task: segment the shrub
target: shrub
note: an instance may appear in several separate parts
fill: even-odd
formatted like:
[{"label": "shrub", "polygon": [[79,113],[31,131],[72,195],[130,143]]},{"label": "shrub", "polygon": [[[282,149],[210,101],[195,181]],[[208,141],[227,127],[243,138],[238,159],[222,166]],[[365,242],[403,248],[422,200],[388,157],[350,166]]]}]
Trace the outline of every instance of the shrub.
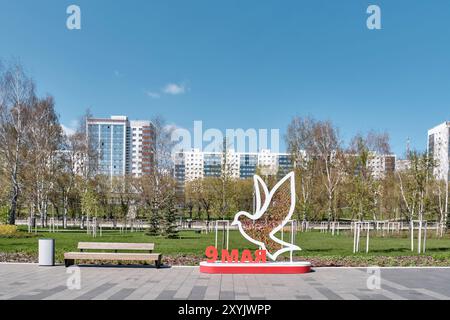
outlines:
[{"label": "shrub", "polygon": [[0,224],[0,239],[3,238],[11,238],[16,239],[29,238],[33,238],[39,236],[36,234],[29,234],[25,232],[21,232],[16,225],[4,225]]},{"label": "shrub", "polygon": [[18,232],[17,226],[13,225],[0,225],[0,237],[10,237],[15,236]]}]

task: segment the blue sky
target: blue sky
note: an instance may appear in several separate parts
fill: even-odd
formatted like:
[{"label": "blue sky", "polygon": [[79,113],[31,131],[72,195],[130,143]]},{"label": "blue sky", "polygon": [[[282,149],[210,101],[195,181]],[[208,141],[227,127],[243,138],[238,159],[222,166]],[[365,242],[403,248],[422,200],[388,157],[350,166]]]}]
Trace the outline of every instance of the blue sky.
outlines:
[{"label": "blue sky", "polygon": [[[61,122],[69,128],[88,106],[95,115],[125,114],[134,119],[147,119],[159,114],[177,126],[191,128],[194,120],[203,120],[205,128],[279,128],[283,134],[292,116],[299,115],[331,120],[339,126],[344,139],[371,129],[390,132],[394,152],[403,154],[408,136],[414,148],[425,149],[427,129],[450,119],[450,0],[417,1],[364,1],[234,0],[220,1],[204,0],[116,1],[90,0],[0,0],[0,57],[4,59],[19,58],[36,81],[40,94],[50,93],[55,97]],[[71,4],[80,5],[82,13],[82,31],[69,31],[66,27],[66,7]],[[382,30],[372,32],[366,28],[366,10],[369,4],[378,4],[382,11]]]}]

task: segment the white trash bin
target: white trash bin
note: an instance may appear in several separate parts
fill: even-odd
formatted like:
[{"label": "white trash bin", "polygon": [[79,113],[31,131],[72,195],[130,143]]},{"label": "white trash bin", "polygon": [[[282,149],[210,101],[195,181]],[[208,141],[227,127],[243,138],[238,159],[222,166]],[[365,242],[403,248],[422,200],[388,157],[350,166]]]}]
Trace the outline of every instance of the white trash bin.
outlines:
[{"label": "white trash bin", "polygon": [[53,239],[39,239],[39,266],[54,266],[55,264],[55,240]]}]

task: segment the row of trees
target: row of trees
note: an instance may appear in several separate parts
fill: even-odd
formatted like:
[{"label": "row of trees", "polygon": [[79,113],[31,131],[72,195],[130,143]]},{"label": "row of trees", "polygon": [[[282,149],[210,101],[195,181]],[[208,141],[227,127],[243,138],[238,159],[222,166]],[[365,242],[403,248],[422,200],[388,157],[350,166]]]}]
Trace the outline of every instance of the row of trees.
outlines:
[{"label": "row of trees", "polygon": [[242,210],[251,212],[252,208],[253,190],[253,181],[250,179],[243,180],[230,178],[225,184],[221,178],[215,177],[206,177],[208,178],[194,180],[187,183],[185,189],[185,201],[184,205],[187,218],[194,220],[231,219],[233,215]]},{"label": "row of trees", "polygon": [[395,219],[418,220],[423,221],[425,217],[446,224],[448,212],[448,183],[435,179],[434,172],[437,164],[433,157],[426,152],[411,151],[407,153],[408,166],[393,171],[381,172],[374,161],[378,156],[391,154],[388,133],[378,134],[370,131],[366,136],[358,134],[350,142],[348,146],[344,147],[337,128],[330,121],[318,121],[313,118],[293,118],[289,126],[286,139],[290,151],[297,163],[296,170],[299,186],[297,190],[300,210],[305,218],[314,219],[325,218],[330,221],[342,218],[362,220],[366,219],[377,220]]},{"label": "row of trees", "polygon": [[[389,135],[385,133],[379,134],[372,131],[365,135],[357,134],[346,147],[342,141],[338,128],[329,121],[319,121],[312,118],[295,117],[289,125],[285,139],[295,167],[297,200],[296,219],[335,221],[343,219],[352,220],[419,220],[430,219],[446,225],[448,220],[448,183],[435,179],[433,171],[437,164],[435,160],[425,152],[412,151],[407,154],[408,166],[402,170],[383,171],[375,161],[380,155],[391,155]],[[220,177],[211,177],[187,182],[185,194],[185,207],[189,217],[195,219],[228,219],[239,210],[252,211],[253,184],[251,180],[233,179],[224,167]],[[266,183],[273,188],[279,176],[265,176]],[[224,198],[228,206],[223,211]]]}]

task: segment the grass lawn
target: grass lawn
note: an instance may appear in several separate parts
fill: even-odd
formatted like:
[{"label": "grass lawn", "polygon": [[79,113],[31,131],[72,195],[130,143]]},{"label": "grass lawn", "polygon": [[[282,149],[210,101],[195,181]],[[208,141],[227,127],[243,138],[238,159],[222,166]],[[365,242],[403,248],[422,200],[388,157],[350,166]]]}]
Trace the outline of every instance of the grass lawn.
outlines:
[{"label": "grass lawn", "polygon": [[[419,257],[416,252],[412,253],[410,249],[410,241],[407,232],[400,236],[383,237],[372,234],[369,254],[363,253],[353,254],[353,237],[348,233],[343,233],[338,236],[316,232],[298,233],[297,244],[304,250],[295,254],[297,259],[305,258],[310,260],[317,265],[352,265],[356,266],[375,265],[441,265],[450,266],[450,234],[442,239],[435,239],[433,233],[427,241],[427,253]],[[117,231],[104,231],[102,237],[95,238],[82,232],[72,230],[56,233],[40,232],[27,238],[0,238],[0,253],[7,254],[19,253],[32,257],[35,261],[37,256],[39,238],[54,238],[56,242],[56,258],[58,262],[62,262],[64,252],[77,251],[77,243],[81,241],[92,242],[148,242],[155,243],[156,251],[163,254],[170,262],[185,264],[197,264],[203,257],[205,248],[215,244],[215,234],[211,233],[207,235],[189,231],[180,232],[180,239],[173,240],[160,237],[147,236],[143,232],[122,234]],[[258,249],[243,238],[238,231],[230,231],[230,248],[242,249]],[[361,238],[361,248],[365,251],[365,238]],[[219,233],[219,243],[223,234]]]}]

